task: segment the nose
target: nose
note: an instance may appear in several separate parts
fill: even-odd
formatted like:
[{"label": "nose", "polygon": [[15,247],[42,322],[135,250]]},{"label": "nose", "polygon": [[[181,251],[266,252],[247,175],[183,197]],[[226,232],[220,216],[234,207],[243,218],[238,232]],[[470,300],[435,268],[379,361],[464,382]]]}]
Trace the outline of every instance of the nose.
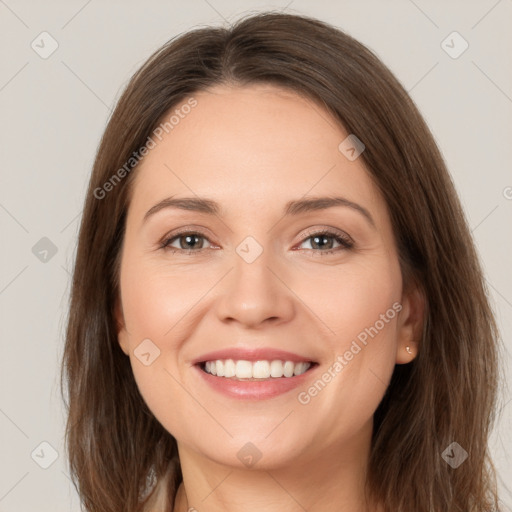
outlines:
[{"label": "nose", "polygon": [[286,273],[275,261],[271,260],[265,251],[254,261],[249,263],[235,253],[233,259],[234,268],[223,281],[221,293],[216,302],[216,312],[219,320],[225,323],[237,323],[246,328],[258,328],[269,324],[278,325],[290,321],[295,313],[294,294],[287,285]]}]

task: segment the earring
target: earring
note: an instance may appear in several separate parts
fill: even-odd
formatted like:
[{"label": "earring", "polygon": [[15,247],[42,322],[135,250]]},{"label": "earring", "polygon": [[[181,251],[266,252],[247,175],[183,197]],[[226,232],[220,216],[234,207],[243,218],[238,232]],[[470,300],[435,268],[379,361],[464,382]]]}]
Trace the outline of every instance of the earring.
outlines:
[{"label": "earring", "polygon": [[412,354],[412,351],[410,347],[408,346],[406,346],[406,351],[410,354]]}]

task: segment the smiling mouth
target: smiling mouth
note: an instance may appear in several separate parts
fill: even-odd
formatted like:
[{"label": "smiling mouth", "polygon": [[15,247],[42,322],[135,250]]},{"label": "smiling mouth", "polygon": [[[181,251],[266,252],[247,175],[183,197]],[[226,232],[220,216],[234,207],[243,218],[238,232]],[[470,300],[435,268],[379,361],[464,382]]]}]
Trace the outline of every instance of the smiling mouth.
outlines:
[{"label": "smiling mouth", "polygon": [[261,360],[255,361],[227,359],[225,360],[214,360],[197,363],[201,370],[208,374],[215,376],[233,380],[248,381],[259,381],[271,379],[288,378],[292,378],[304,374],[318,364],[311,361],[296,362],[283,360]]}]

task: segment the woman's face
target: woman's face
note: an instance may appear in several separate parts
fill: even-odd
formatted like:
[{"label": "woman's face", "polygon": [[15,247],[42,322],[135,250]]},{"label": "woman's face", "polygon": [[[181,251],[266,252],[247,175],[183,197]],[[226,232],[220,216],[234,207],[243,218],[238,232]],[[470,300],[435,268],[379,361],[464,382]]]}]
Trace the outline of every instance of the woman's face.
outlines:
[{"label": "woman's face", "polygon": [[321,106],[282,88],[266,85],[244,87],[219,86],[194,95],[193,107],[181,108],[171,124],[137,168],[122,252],[120,280],[119,343],[130,359],[138,387],[155,417],[177,440],[179,445],[216,462],[233,466],[277,467],[368,441],[372,426],[372,417],[388,385],[395,364],[411,361],[417,346],[412,343],[412,302],[402,294],[402,279],[387,205],[371,180],[345,132]]}]

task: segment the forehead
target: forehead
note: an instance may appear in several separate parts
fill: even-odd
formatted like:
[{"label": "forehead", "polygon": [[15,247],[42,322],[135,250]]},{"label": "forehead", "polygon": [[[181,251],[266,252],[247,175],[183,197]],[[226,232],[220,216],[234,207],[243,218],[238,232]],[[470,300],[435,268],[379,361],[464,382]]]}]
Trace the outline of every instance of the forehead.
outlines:
[{"label": "forehead", "polygon": [[[318,195],[338,193],[351,195],[353,199],[380,200],[360,157],[350,162],[340,150],[339,145],[348,135],[345,129],[317,102],[287,89],[267,84],[258,84],[244,87],[221,85],[196,93],[171,109],[162,119],[165,123],[174,113],[173,122],[161,131],[160,139],[153,137],[156,143],[136,169],[132,208],[153,206],[148,203],[172,194],[181,194],[214,197],[221,203],[229,202],[240,208],[258,208],[278,202],[283,203],[309,194]],[[195,106],[183,108],[187,104]]]}]

